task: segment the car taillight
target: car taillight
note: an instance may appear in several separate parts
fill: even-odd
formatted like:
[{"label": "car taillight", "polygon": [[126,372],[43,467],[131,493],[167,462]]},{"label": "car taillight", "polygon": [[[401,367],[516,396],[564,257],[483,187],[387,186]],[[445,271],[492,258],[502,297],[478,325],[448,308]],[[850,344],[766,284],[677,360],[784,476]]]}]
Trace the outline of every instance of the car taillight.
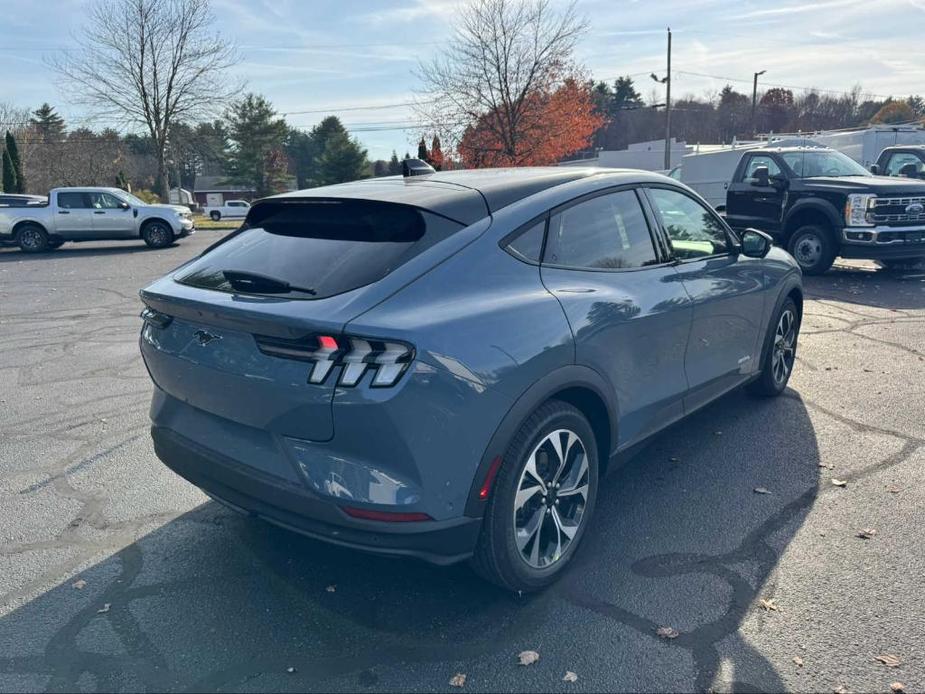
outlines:
[{"label": "car taillight", "polygon": [[320,335],[298,340],[292,340],[263,336],[255,336],[259,349],[267,355],[313,363],[307,381],[312,384],[324,384],[335,365],[342,367],[337,381],[338,385],[350,387],[357,385],[367,370],[375,371],[370,385],[374,387],[392,387],[400,378],[414,358],[414,348],[403,342],[346,336],[336,337],[326,335]]}]

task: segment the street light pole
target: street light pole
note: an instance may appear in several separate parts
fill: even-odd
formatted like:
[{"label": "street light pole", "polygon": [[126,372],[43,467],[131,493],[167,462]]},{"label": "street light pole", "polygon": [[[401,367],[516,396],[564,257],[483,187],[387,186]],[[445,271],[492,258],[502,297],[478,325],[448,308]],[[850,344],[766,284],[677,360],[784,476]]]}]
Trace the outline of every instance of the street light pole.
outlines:
[{"label": "street light pole", "polygon": [[660,78],[654,73],[649,74],[654,81],[666,85],[666,98],[664,106],[666,110],[665,133],[664,158],[664,168],[667,170],[671,168],[670,133],[671,129],[671,47],[672,37],[670,27],[667,28],[667,73],[664,78]]},{"label": "street light pole", "polygon": [[765,74],[766,70],[762,70],[754,73],[753,84],[753,92],[751,114],[751,129],[754,136],[755,134],[755,121],[757,98],[757,81],[759,76]]}]

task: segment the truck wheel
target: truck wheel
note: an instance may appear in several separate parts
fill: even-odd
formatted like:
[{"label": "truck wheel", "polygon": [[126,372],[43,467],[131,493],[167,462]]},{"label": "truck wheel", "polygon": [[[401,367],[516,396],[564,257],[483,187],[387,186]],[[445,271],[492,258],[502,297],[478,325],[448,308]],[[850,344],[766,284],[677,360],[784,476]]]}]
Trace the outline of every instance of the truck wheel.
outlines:
[{"label": "truck wheel", "polygon": [[47,232],[40,226],[36,224],[26,224],[21,227],[17,235],[17,242],[21,250],[25,252],[32,253],[43,252],[49,248],[49,238]]},{"label": "truck wheel", "polygon": [[217,211],[213,211],[210,213],[210,217],[214,222],[220,221],[221,217],[221,213]]},{"label": "truck wheel", "polygon": [[598,482],[598,455],[594,434],[586,418],[573,406],[561,401],[551,400],[542,405],[524,422],[509,444],[491,490],[472,564],[474,569],[485,578],[509,590],[526,592],[540,590],[555,581],[568,566],[589,524],[594,508]]},{"label": "truck wheel", "polygon": [[838,247],[832,234],[828,229],[818,225],[806,225],[797,229],[791,236],[787,248],[790,253],[800,266],[805,275],[820,275],[829,269],[833,263],[837,254]]},{"label": "truck wheel", "polygon": [[151,248],[157,249],[166,247],[172,244],[174,240],[173,232],[167,224],[158,220],[149,222],[144,226],[142,233],[142,237],[146,244]]}]

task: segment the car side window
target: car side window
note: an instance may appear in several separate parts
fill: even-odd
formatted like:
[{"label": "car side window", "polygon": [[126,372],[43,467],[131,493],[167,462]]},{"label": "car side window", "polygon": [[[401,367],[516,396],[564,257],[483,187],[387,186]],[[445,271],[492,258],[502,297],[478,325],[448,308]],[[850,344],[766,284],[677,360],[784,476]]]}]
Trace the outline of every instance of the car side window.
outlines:
[{"label": "car side window", "polygon": [[547,245],[543,259],[544,263],[579,269],[615,269],[636,268],[657,264],[658,260],[649,227],[635,192],[628,190],[597,196],[566,208],[550,217]]},{"label": "car side window", "polygon": [[57,204],[59,208],[70,209],[86,209],[90,207],[86,194],[77,192],[63,192],[57,194]]},{"label": "car side window", "polygon": [[781,175],[781,170],[779,166],[773,158],[767,155],[751,155],[748,161],[744,172],[743,181],[749,181],[755,179],[755,170],[761,167],[766,167],[770,176]]},{"label": "car side window", "polygon": [[537,222],[521,233],[509,243],[505,246],[509,253],[523,260],[536,263],[540,262],[545,231],[545,218]]},{"label": "car side window", "polygon": [[887,176],[899,176],[903,167],[912,164],[916,165],[916,169],[919,175],[922,175],[923,163],[916,155],[909,153],[900,153],[893,153],[888,162],[886,169]]},{"label": "car side window", "polygon": [[88,193],[92,207],[96,209],[116,209],[120,208],[121,202],[118,198],[111,194],[99,192]]},{"label": "car side window", "polygon": [[730,242],[725,229],[714,213],[700,202],[679,191],[661,188],[651,188],[648,192],[672,246],[675,257],[685,260],[724,254],[730,252]]}]

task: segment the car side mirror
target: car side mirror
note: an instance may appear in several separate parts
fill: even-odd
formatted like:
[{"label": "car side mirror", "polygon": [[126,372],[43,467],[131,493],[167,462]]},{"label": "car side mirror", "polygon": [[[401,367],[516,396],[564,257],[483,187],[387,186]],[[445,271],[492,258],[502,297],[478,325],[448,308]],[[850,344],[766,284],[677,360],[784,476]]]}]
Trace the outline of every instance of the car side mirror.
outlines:
[{"label": "car side mirror", "polygon": [[773,244],[772,238],[764,232],[753,228],[748,228],[741,234],[741,253],[747,257],[756,258],[764,258],[770,250]]},{"label": "car side mirror", "polygon": [[880,175],[880,168],[878,164],[872,164],[869,168],[871,174],[874,175]]},{"label": "car side mirror", "polygon": [[752,173],[752,186],[766,187],[770,185],[769,169],[765,166],[759,166]]},{"label": "car side mirror", "polygon": [[900,168],[899,175],[903,177],[918,178],[918,169],[915,163],[909,163],[904,165]]},{"label": "car side mirror", "polygon": [[121,209],[126,210],[130,209],[131,206],[127,202],[123,201],[119,205]]}]

